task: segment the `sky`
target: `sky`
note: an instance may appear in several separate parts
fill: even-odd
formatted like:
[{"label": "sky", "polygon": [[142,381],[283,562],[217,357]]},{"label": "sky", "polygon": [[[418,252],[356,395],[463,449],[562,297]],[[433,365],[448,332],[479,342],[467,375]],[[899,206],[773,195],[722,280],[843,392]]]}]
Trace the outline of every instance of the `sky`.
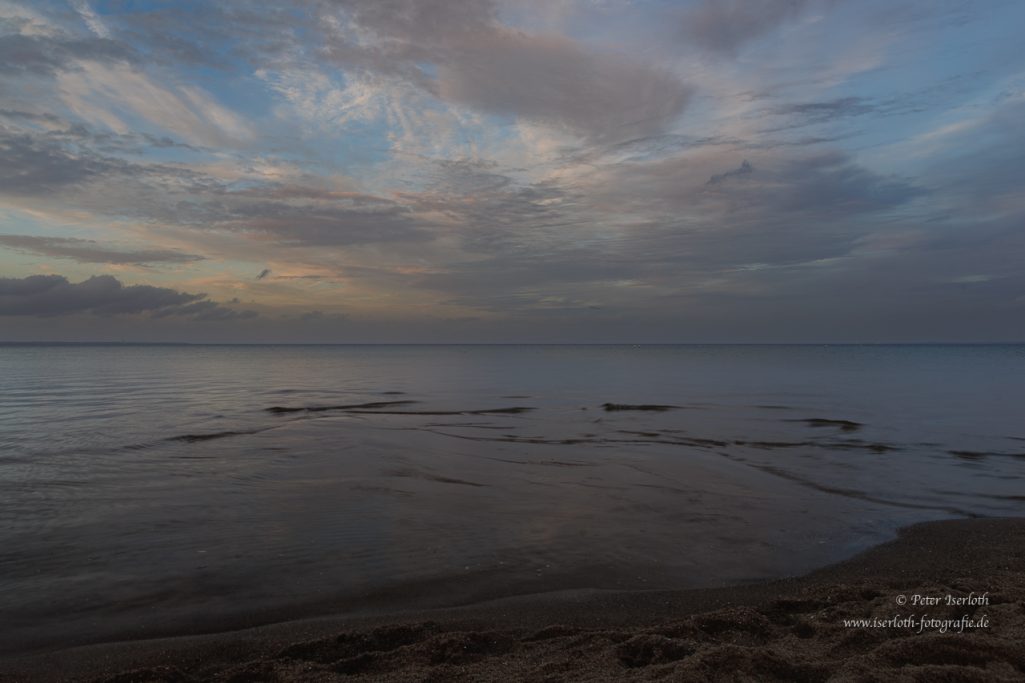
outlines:
[{"label": "sky", "polygon": [[0,341],[128,341],[382,343],[991,342],[1025,341],[1025,3],[1015,0],[285,0],[275,3],[130,0],[0,0]]}]

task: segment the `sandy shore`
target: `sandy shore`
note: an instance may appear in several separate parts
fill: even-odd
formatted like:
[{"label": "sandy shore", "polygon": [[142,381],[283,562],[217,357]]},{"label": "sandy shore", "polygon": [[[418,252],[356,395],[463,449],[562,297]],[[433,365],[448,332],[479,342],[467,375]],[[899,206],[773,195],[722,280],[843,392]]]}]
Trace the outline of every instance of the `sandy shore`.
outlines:
[{"label": "sandy shore", "polygon": [[[926,523],[904,529],[898,538],[845,562],[799,578],[731,588],[684,591],[608,592],[580,591],[520,597],[453,609],[361,619],[330,618],[296,621],[219,634],[104,644],[7,658],[0,665],[0,681],[94,680],[123,683],[142,681],[322,681],[358,678],[387,681],[569,680],[934,681],[1025,681],[1025,519],[984,519]],[[853,619],[869,619],[871,625],[849,623]]]}]

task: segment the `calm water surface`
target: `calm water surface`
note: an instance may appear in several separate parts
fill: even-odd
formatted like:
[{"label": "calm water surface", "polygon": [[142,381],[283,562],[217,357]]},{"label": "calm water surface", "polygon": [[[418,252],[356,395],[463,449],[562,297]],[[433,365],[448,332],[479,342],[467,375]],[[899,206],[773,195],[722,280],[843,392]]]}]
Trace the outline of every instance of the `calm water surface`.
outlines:
[{"label": "calm water surface", "polygon": [[[362,612],[457,604],[514,594],[578,588],[648,588],[720,585],[794,574],[850,555],[911,522],[952,517],[1025,515],[1025,346],[0,346],[0,647],[7,650],[249,625],[304,614]],[[667,406],[664,410],[605,410],[605,404]]]}]

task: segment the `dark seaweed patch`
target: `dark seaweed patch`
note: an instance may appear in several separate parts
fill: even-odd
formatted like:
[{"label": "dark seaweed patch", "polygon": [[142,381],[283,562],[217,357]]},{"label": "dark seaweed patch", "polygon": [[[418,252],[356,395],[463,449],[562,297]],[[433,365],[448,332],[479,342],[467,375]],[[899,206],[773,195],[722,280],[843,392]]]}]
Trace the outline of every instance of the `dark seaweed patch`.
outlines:
[{"label": "dark seaweed patch", "polygon": [[810,442],[786,442],[764,441],[735,441],[735,445],[745,445],[758,448],[770,449],[775,448],[789,448],[815,445]]},{"label": "dark seaweed patch", "polygon": [[675,443],[681,443],[687,445],[694,445],[706,447],[724,447],[729,445],[727,442],[713,439],[692,437],[687,437]]},{"label": "dark seaweed patch", "polygon": [[357,414],[411,415],[432,416],[482,415],[495,414],[518,414],[534,410],[534,407],[509,407],[503,408],[474,410],[452,411],[393,411],[373,410],[351,409],[346,411]]},{"label": "dark seaweed patch", "polygon": [[528,412],[535,409],[532,407],[523,407],[514,407],[491,409],[469,411],[465,411],[465,414],[518,414]]},{"label": "dark seaweed patch", "polygon": [[530,465],[565,467],[594,467],[594,463],[573,462],[554,460],[518,460],[499,458],[489,458],[492,460],[511,464]]},{"label": "dark seaweed patch", "polygon": [[950,450],[947,452],[963,459],[976,460],[991,456],[1000,457],[1025,458],[1025,453],[988,452],[956,450]]},{"label": "dark seaweed patch", "polygon": [[512,434],[505,434],[498,437],[490,437],[466,435],[440,431],[432,429],[425,429],[425,431],[442,436],[465,440],[481,442],[499,442],[533,444],[547,444],[572,445],[586,443],[600,443],[605,442],[602,440],[580,439],[546,439],[542,437],[522,437]]},{"label": "dark seaweed patch", "polygon": [[814,447],[853,450],[858,449],[868,450],[877,453],[883,453],[902,450],[898,446],[879,443],[868,443],[856,440],[837,442],[813,442],[809,441],[795,442],[760,441],[734,441],[734,445],[746,446],[764,449],[805,447]]},{"label": "dark seaweed patch", "polygon": [[680,408],[680,406],[670,405],[648,404],[626,404],[604,403],[601,407],[606,411],[649,411],[662,412]]},{"label": "dark seaweed patch", "polygon": [[786,420],[789,422],[802,422],[812,427],[838,427],[843,431],[855,431],[861,428],[863,425],[857,422],[846,420],[815,418],[806,418],[795,420]]},{"label": "dark seaweed patch", "polygon": [[443,422],[429,422],[424,425],[425,428],[449,427],[495,430],[512,430],[518,428],[514,425],[498,425],[487,423],[455,422],[451,423]]},{"label": "dark seaweed patch", "polygon": [[877,443],[866,443],[858,441],[849,441],[847,442],[837,442],[826,444],[825,447],[841,449],[862,449],[869,450],[876,453],[883,453],[902,450],[901,448],[887,444]]}]

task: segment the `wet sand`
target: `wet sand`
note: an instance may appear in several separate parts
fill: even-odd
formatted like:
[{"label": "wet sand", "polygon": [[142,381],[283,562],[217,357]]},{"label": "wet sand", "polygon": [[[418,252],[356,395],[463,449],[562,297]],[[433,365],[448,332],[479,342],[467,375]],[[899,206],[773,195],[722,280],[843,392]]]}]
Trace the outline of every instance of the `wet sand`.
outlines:
[{"label": "wet sand", "polygon": [[[389,681],[569,680],[948,681],[1025,681],[1025,519],[974,519],[923,523],[904,529],[898,538],[843,562],[798,578],[737,587],[673,591],[568,591],[504,599],[457,608],[354,618],[335,617],[286,622],[252,629],[207,635],[104,644],[11,657],[0,663],[0,681],[320,681],[357,679]],[[846,619],[896,620],[886,627],[845,624]]]}]

